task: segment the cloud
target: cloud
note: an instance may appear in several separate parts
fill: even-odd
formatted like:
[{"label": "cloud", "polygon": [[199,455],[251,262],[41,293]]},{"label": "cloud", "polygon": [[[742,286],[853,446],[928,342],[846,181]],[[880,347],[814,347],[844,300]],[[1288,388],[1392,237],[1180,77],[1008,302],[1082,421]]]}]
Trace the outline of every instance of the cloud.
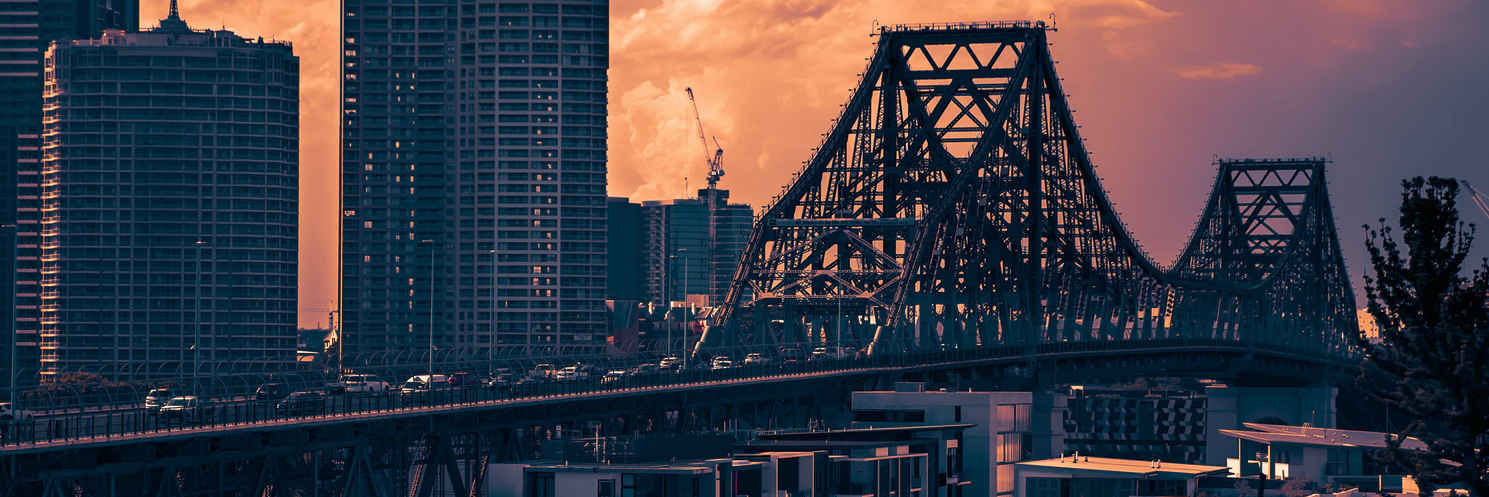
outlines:
[{"label": "cloud", "polygon": [[1256,75],[1261,72],[1261,67],[1253,64],[1235,63],[1220,63],[1202,66],[1192,66],[1180,68],[1175,71],[1180,78],[1194,80],[1226,80]]}]

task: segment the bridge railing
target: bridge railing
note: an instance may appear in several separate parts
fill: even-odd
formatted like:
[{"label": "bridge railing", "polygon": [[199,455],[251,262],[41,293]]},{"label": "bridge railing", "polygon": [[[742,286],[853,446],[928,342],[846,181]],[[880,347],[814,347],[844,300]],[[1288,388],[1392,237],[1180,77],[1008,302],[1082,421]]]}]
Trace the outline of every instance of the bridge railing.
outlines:
[{"label": "bridge railing", "polygon": [[[1127,342],[1105,341],[1079,341],[1023,346],[979,347],[870,356],[822,357],[810,360],[783,360],[776,352],[754,349],[770,359],[766,362],[742,364],[747,348],[730,349],[735,366],[718,369],[706,362],[675,369],[607,375],[604,368],[595,368],[586,375],[569,380],[525,379],[509,383],[489,382],[421,390],[328,393],[303,400],[263,399],[239,393],[207,399],[195,410],[153,413],[136,404],[113,409],[65,409],[59,412],[41,412],[0,423],[0,447],[24,444],[51,445],[132,437],[166,435],[184,431],[208,429],[230,429],[305,421],[477,405],[495,406],[510,402],[565,398],[580,399],[594,395],[641,392],[651,390],[714,386],[740,381],[791,380],[806,375],[859,372],[880,369],[903,369],[994,360],[1013,361],[1085,354],[1120,353],[1213,347],[1237,348],[1234,341],[1183,338]],[[294,384],[296,389],[317,390],[313,375],[303,382]],[[237,392],[229,381],[213,379],[220,391]]]}]

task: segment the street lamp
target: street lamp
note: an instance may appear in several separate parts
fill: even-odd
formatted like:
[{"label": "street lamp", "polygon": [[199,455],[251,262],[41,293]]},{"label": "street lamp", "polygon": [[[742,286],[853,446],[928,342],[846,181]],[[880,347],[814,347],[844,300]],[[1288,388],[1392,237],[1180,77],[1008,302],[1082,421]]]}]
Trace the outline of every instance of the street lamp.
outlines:
[{"label": "street lamp", "polygon": [[487,348],[487,364],[489,377],[494,373],[493,366],[493,352],[497,342],[497,327],[498,323],[497,316],[497,250],[494,248],[487,251],[491,254],[492,264],[493,266],[491,272],[492,279],[491,286],[491,318],[490,341]]},{"label": "street lamp", "polygon": [[429,248],[427,261],[429,265],[429,279],[430,289],[429,293],[428,332],[428,384],[432,392],[434,377],[434,354],[435,350],[434,339],[435,313],[434,309],[435,275],[434,253],[435,245],[432,240],[427,239],[420,240],[419,244],[423,245],[427,244]]},{"label": "street lamp", "polygon": [[193,342],[191,348],[193,359],[192,384],[192,395],[197,396],[199,392],[199,381],[198,376],[200,361],[201,304],[202,282],[202,250],[209,242],[198,239],[194,244],[196,251],[196,262],[195,266],[196,276],[194,282],[195,287],[194,296],[194,321],[195,319]]}]

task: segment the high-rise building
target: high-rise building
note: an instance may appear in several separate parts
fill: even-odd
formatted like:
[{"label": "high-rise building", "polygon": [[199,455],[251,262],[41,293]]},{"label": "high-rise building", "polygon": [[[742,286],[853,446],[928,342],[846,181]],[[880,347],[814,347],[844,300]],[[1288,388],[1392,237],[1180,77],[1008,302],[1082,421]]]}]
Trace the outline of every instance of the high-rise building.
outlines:
[{"label": "high-rise building", "polygon": [[749,205],[728,203],[728,190],[706,188],[698,190],[698,198],[645,202],[642,207],[643,228],[642,255],[645,277],[646,299],[655,302],[683,301],[690,296],[706,296],[708,306],[720,303],[725,298],[742,253],[749,239],[753,223],[753,211]]},{"label": "high-rise building", "polygon": [[110,29],[97,39],[56,43],[47,54],[42,157],[42,240],[41,357],[43,379],[60,371],[94,371],[119,380],[230,372],[274,372],[294,368],[297,337],[298,119],[299,62],[289,43],[247,39],[228,31],[193,31],[180,19],[174,5],[158,29],[134,33]]},{"label": "high-rise building", "polygon": [[454,354],[595,350],[604,345],[606,276],[606,70],[608,66],[608,2],[601,0],[345,0],[343,16],[342,283],[341,287],[342,333],[346,355],[435,349]]},{"label": "high-rise building", "polygon": [[[20,384],[35,383],[39,366],[40,296],[41,176],[39,143],[43,78],[43,56],[53,41],[96,38],[106,29],[138,30],[138,0],[6,0],[0,3],[0,134],[0,143],[6,150],[0,153],[0,165],[6,172],[0,177],[9,205],[4,206],[6,231],[3,250],[14,265],[1,268],[0,289],[5,304],[0,316],[0,337],[4,337],[2,348],[15,347],[16,369]],[[0,359],[8,372],[11,354],[7,351]]]},{"label": "high-rise building", "polygon": [[643,206],[622,197],[608,197],[607,202],[607,299],[633,301],[644,301],[646,294],[642,249],[644,239]]}]

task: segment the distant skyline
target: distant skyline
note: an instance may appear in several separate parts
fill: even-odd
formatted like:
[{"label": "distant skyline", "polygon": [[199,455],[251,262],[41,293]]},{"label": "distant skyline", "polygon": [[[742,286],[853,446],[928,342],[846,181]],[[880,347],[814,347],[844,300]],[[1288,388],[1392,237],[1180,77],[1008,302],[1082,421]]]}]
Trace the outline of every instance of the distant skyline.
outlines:
[{"label": "distant skyline", "polygon": [[[683,87],[695,89],[707,131],[726,148],[724,186],[735,200],[761,206],[784,185],[828,127],[872,50],[874,24],[1053,18],[1060,31],[1050,35],[1060,74],[1103,180],[1130,228],[1159,264],[1169,264],[1184,245],[1214,176],[1213,157],[1327,156],[1333,159],[1330,184],[1340,234],[1360,303],[1365,260],[1360,225],[1395,215],[1401,177],[1420,174],[1452,176],[1489,185],[1489,171],[1478,149],[1489,127],[1489,68],[1481,63],[1489,48],[1489,4],[1465,0],[1424,3],[1386,0],[1220,3],[1120,0],[946,1],[934,6],[895,1],[843,2],[800,0],[612,0],[609,194],[642,200],[688,197],[703,181],[706,168]],[[324,325],[335,297],[339,1],[181,0],[182,16],[196,28],[224,26],[241,34],[293,41],[302,61],[301,326]],[[164,17],[168,0],[141,0],[142,26]],[[1463,201],[1463,220],[1489,227],[1482,213]],[[1489,254],[1489,240],[1482,240],[1475,255]]]}]

